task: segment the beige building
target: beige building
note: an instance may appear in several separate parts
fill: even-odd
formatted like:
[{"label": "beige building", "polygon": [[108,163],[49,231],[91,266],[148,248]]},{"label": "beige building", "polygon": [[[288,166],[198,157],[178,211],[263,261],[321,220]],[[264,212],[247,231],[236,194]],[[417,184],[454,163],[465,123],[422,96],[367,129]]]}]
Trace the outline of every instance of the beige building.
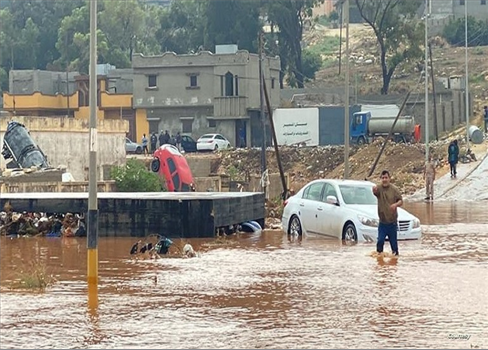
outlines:
[{"label": "beige building", "polygon": [[[156,56],[145,56],[141,54],[135,54],[132,61],[134,77],[133,106],[137,111],[144,110],[148,121],[150,133],[167,130],[174,136],[178,131],[195,139],[206,133],[221,133],[235,146],[241,129],[245,132],[246,146],[257,146],[261,144],[263,130],[260,115],[259,72],[259,56],[244,50],[238,50],[236,45],[216,46],[216,53],[205,51],[194,54],[179,55],[169,52]],[[276,57],[265,57],[262,64],[271,103],[273,108],[279,106],[280,100],[279,78],[280,72],[280,59]]]},{"label": "beige building", "polygon": [[335,6],[336,0],[324,0],[324,1],[318,4],[313,8],[312,13],[312,17],[329,16],[331,12],[335,10],[334,4]]}]

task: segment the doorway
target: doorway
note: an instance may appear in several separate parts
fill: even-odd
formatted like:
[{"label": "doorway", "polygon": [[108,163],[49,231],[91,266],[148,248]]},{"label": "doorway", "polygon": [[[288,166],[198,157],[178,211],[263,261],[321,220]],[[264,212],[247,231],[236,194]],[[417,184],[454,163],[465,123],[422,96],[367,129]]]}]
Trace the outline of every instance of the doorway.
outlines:
[{"label": "doorway", "polygon": [[243,148],[247,147],[247,121],[245,120],[236,120],[235,125],[235,132],[236,148]]}]

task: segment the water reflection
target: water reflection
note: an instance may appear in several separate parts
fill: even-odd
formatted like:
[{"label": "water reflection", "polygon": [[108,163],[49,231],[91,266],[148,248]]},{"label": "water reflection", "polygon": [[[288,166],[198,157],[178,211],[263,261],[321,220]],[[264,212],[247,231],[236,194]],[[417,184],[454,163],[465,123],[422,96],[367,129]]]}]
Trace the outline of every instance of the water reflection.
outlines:
[{"label": "water reflection", "polygon": [[[190,240],[193,247],[202,253],[200,258],[186,259],[131,260],[129,254],[134,238],[101,238],[99,242],[99,274],[98,305],[94,306],[87,302],[86,263],[86,240],[80,238],[48,239],[44,238],[0,239],[1,276],[1,318],[0,341],[2,347],[27,348],[35,344],[40,348],[66,347],[101,348],[313,348],[336,347],[346,348],[421,347],[463,348],[471,345],[488,346],[488,310],[486,269],[488,264],[488,226],[484,218],[485,207],[470,207],[470,214],[464,206],[453,206],[419,203],[409,207],[423,222],[424,237],[420,241],[400,242],[400,258],[377,258],[371,255],[375,244],[342,245],[340,241],[313,237],[290,237],[279,232],[267,232],[229,237],[226,244],[209,244],[210,240]],[[45,293],[22,292],[8,289],[20,269],[34,258],[44,263],[59,281]],[[469,343],[449,338],[450,333],[470,334]],[[453,223],[468,216],[474,221],[467,223]]]},{"label": "water reflection", "polygon": [[488,223],[488,215],[486,215],[486,207],[483,203],[463,202],[437,202],[409,202],[405,203],[405,209],[418,217],[423,225],[435,225],[455,223]]}]

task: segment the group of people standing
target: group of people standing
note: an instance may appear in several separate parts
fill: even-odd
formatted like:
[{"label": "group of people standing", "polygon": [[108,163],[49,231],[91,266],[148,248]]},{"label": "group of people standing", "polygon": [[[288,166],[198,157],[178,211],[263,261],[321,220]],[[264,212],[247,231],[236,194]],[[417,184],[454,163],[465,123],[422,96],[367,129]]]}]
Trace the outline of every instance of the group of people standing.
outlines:
[{"label": "group of people standing", "polygon": [[[425,165],[424,170],[424,177],[426,188],[426,195],[425,200],[433,200],[434,194],[434,183],[436,175],[436,163],[431,155],[429,155],[428,160]],[[450,166],[450,172],[451,178],[457,178],[457,164],[459,161],[459,151],[458,140],[454,140],[449,143],[448,149],[448,155],[447,159]]]},{"label": "group of people standing", "polygon": [[181,146],[182,138],[180,132],[177,132],[176,136],[170,135],[167,129],[163,134],[163,129],[158,136],[154,131],[150,137],[150,141],[144,133],[142,139],[141,145],[142,143],[143,152],[145,155],[149,155],[149,151],[148,147],[149,141],[151,149],[150,152],[153,153],[155,152],[158,146],[158,140],[159,142],[159,147],[160,147],[166,144],[170,144],[177,147],[180,151],[182,150]]}]

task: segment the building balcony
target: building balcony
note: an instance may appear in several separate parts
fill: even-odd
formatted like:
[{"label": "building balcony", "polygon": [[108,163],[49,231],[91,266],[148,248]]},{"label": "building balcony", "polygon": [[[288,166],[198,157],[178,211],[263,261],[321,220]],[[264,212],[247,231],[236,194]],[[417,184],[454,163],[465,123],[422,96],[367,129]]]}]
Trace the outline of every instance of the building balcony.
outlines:
[{"label": "building balcony", "polygon": [[214,117],[219,118],[229,118],[242,117],[247,115],[247,104],[248,98],[241,96],[224,96],[220,97],[214,97]]}]

